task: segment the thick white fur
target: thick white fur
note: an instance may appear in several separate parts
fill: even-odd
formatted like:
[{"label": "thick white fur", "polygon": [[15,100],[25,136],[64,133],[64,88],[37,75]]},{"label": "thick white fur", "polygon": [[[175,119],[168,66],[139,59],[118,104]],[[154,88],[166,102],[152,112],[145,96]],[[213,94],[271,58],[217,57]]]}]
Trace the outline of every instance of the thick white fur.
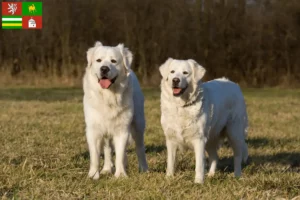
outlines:
[{"label": "thick white fur", "polygon": [[[145,127],[144,108],[144,98],[136,76],[130,69],[132,58],[131,52],[121,44],[115,47],[103,46],[100,42],[96,42],[95,46],[89,49],[87,53],[87,57],[88,65],[83,80],[84,97],[83,101],[84,105],[84,113],[86,125],[86,134],[90,155],[90,169],[88,175],[94,179],[99,179],[99,163],[100,155],[104,150],[104,165],[101,173],[112,173],[113,169],[112,154],[112,147],[115,147],[116,160],[115,161],[115,177],[126,176],[125,166],[127,161],[126,154],[126,146],[129,138],[132,136],[136,144],[136,151],[138,158],[140,171],[147,171],[148,168],[146,160],[144,144],[144,131]],[[100,68],[104,65],[110,67],[109,78],[118,77],[109,89],[103,89],[98,82],[98,78],[100,75]],[[112,59],[116,60],[116,64],[111,62]],[[101,59],[101,62],[97,62],[97,59]]]},{"label": "thick white fur", "polygon": [[[216,169],[218,158],[217,150],[224,136],[226,135],[233,149],[234,155],[234,173],[236,177],[241,176],[241,164],[242,160],[246,162],[248,155],[248,149],[245,140],[247,133],[248,122],[245,102],[240,87],[236,84],[224,78],[218,79],[204,83],[201,80],[205,73],[205,69],[193,60],[175,60],[170,58],[160,67],[160,71],[163,77],[161,83],[161,123],[165,135],[168,154],[167,165],[167,176],[173,176],[176,151],[178,147],[187,145],[193,147],[195,152],[196,168],[195,183],[203,183],[205,170],[205,149],[209,156],[210,167],[208,175],[210,176],[214,175]],[[180,88],[188,87],[181,96],[177,97],[173,96],[172,89],[172,79],[175,77],[180,79]]]}]

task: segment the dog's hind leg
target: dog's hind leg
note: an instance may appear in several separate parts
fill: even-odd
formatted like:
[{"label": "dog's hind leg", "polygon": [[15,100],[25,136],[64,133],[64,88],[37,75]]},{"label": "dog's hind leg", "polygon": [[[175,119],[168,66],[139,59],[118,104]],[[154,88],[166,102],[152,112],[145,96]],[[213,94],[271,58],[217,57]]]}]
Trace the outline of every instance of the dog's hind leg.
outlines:
[{"label": "dog's hind leg", "polygon": [[103,174],[112,173],[113,169],[112,152],[113,145],[112,144],[110,139],[106,138],[104,141],[104,165],[102,171],[101,169],[101,174]]},{"label": "dog's hind leg", "polygon": [[227,135],[229,142],[231,145],[233,149],[234,157],[234,173],[235,177],[240,177],[241,175],[241,166],[243,157],[243,153],[245,150],[245,138],[242,124],[237,121],[233,121],[228,124],[226,128],[227,132]]},{"label": "dog's hind leg", "polygon": [[139,171],[141,172],[145,172],[148,170],[148,166],[147,164],[145,151],[144,140],[144,128],[139,127],[135,126],[136,127],[132,127],[132,136],[135,142],[136,148],[136,152],[138,159],[139,167]]}]

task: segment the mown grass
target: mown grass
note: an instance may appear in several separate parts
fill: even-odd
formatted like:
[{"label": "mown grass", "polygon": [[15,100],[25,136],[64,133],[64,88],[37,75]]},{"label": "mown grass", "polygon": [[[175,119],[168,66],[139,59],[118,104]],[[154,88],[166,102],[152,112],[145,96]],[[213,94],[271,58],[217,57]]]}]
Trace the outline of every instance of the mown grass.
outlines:
[{"label": "mown grass", "polygon": [[226,143],[220,150],[219,154],[221,159],[218,166],[218,172],[215,177],[206,179],[204,185],[197,185],[193,183],[194,175],[194,154],[190,151],[184,152],[178,155],[175,178],[165,179],[166,157],[165,141],[160,124],[159,89],[144,89],[147,126],[145,143],[147,148],[147,157],[150,169],[149,173],[139,174],[137,166],[137,159],[132,145],[128,151],[129,158],[128,178],[117,179],[109,175],[101,176],[100,180],[94,181],[87,178],[89,163],[89,156],[85,136],[81,89],[71,88],[20,88],[2,89],[0,91],[0,196],[4,199],[167,199],[270,199],[280,198],[291,199],[296,197],[300,198],[300,98],[300,90],[260,89],[243,89],[246,99],[250,122],[250,129],[248,143],[251,162],[243,168],[243,176],[239,180],[233,177],[233,168],[232,151]]}]

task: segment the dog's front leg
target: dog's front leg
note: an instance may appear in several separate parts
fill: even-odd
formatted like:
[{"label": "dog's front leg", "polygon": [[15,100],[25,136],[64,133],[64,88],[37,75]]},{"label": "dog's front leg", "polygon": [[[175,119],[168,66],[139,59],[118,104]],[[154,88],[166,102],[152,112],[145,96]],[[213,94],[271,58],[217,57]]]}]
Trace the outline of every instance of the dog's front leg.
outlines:
[{"label": "dog's front leg", "polygon": [[115,177],[126,176],[127,176],[124,163],[126,150],[127,141],[129,136],[129,132],[128,131],[126,132],[122,132],[113,137],[114,142],[116,158],[115,161],[115,165],[116,169],[115,173]]},{"label": "dog's front leg", "polygon": [[87,140],[89,149],[90,157],[90,167],[88,175],[91,178],[96,179],[94,180],[99,179],[99,164],[101,145],[101,141],[102,139],[97,132],[94,127],[87,127],[86,132]]},{"label": "dog's front leg", "polygon": [[172,141],[168,139],[166,141],[168,155],[167,156],[167,171],[166,175],[167,177],[169,176],[173,176],[174,174],[174,168],[176,156],[177,146],[177,144],[176,144]]},{"label": "dog's front leg", "polygon": [[104,165],[102,171],[101,169],[101,174],[112,173],[113,169],[112,152],[112,145],[110,139],[106,139],[108,138],[104,139]]},{"label": "dog's front leg", "polygon": [[204,182],[205,166],[205,142],[204,138],[199,138],[192,141],[192,143],[194,148],[195,154],[195,159],[196,163],[195,172],[196,173],[195,178],[195,183],[202,183]]}]

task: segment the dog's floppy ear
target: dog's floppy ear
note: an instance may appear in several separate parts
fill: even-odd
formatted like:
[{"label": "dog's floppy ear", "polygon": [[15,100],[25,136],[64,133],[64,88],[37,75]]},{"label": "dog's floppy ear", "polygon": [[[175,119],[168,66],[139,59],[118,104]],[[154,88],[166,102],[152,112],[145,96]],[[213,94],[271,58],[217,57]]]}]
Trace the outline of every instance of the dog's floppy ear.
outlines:
[{"label": "dog's floppy ear", "polygon": [[96,41],[94,47],[103,46],[103,45],[100,41]]},{"label": "dog's floppy ear", "polygon": [[119,44],[117,47],[117,49],[118,47],[121,53],[123,58],[123,62],[126,72],[128,73],[131,67],[132,62],[133,58],[133,54],[132,53],[128,48],[124,47],[124,44]]},{"label": "dog's floppy ear", "polygon": [[191,59],[189,59],[188,62],[192,68],[193,74],[193,78],[194,82],[198,83],[198,81],[200,81],[203,77],[204,76],[206,71],[205,68],[200,65],[195,61]]},{"label": "dog's floppy ear", "polygon": [[94,52],[95,47],[94,49],[94,47],[90,48],[89,48],[87,52],[87,58],[88,66],[89,68],[92,64],[92,60]]},{"label": "dog's floppy ear", "polygon": [[94,47],[89,48],[87,52],[87,56],[88,66],[90,67],[92,63],[93,54],[94,54],[95,47],[102,46],[103,46],[101,42],[99,41],[97,41],[94,46]]},{"label": "dog's floppy ear", "polygon": [[166,62],[159,67],[159,70],[163,78],[163,79],[167,80],[169,68],[169,66],[173,60],[173,58],[168,58]]}]

